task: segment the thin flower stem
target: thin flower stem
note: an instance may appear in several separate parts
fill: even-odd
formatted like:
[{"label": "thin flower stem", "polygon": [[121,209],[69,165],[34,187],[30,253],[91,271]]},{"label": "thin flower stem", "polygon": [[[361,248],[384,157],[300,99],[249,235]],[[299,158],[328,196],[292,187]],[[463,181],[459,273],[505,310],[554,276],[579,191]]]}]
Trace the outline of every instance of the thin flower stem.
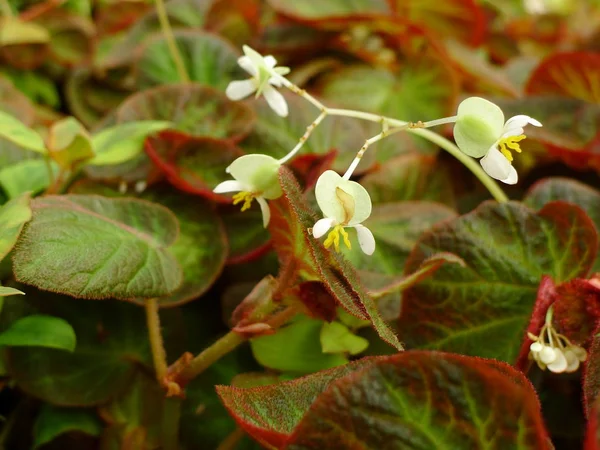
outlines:
[{"label": "thin flower stem", "polygon": [[322,111],[320,115],[308,126],[304,134],[296,145],[286,156],[279,160],[279,164],[284,164],[294,156],[302,147],[311,134],[314,130],[321,122],[327,115],[327,111]]},{"label": "thin flower stem", "polygon": [[[179,374],[178,379],[179,383],[190,381],[203,372],[214,363],[246,341],[248,339],[234,331],[230,331],[212,345],[208,347],[195,357],[192,360],[186,368]],[[267,323],[275,330],[287,322],[299,312],[295,307],[289,306],[271,318]]]},{"label": "thin flower stem", "polygon": [[179,433],[182,399],[178,398],[164,398],[164,405],[162,425],[162,450],[179,450]]},{"label": "thin flower stem", "polygon": [[157,378],[159,382],[162,382],[167,374],[168,366],[167,367],[166,353],[163,342],[161,330],[157,299],[155,298],[145,300],[145,306],[147,325],[151,350]]},{"label": "thin flower stem", "polygon": [[486,173],[478,162],[462,152],[455,144],[442,136],[429,130],[421,129],[409,129],[407,131],[420,136],[441,147],[457,159],[475,175],[479,180],[488,190],[495,200],[501,203],[507,202],[509,199],[497,183],[490,177]]},{"label": "thin flower stem", "polygon": [[183,60],[176,43],[171,26],[170,25],[167,12],[163,0],[155,0],[157,12],[161,28],[177,70],[180,80],[185,83],[189,83],[190,79],[187,73]]},{"label": "thin flower stem", "polygon": [[359,151],[349,167],[343,176],[344,179],[348,180],[352,175],[354,171],[360,162],[364,154],[370,145],[379,141],[386,137],[398,132],[412,127],[413,124],[408,124],[394,128],[390,128],[386,126],[382,127],[384,128],[382,132],[369,139],[366,140],[364,144]]},{"label": "thin flower stem", "polygon": [[[400,128],[417,135],[437,145],[445,150],[457,159],[471,171],[488,190],[493,197],[500,203],[507,202],[509,199],[497,183],[491,177],[490,178],[477,161],[465,154],[452,142],[440,135],[424,128],[436,126],[457,121],[455,116],[449,117],[426,122],[420,122],[418,127],[414,126],[408,126],[409,122],[371,113],[346,109],[336,108],[329,108],[306,92],[295,85],[285,78],[281,77],[283,85],[289,89],[307,100],[328,115],[355,118],[368,121],[380,123],[384,125],[384,133],[386,127],[390,126],[395,128]],[[358,163],[356,158],[346,173],[352,173]]]}]

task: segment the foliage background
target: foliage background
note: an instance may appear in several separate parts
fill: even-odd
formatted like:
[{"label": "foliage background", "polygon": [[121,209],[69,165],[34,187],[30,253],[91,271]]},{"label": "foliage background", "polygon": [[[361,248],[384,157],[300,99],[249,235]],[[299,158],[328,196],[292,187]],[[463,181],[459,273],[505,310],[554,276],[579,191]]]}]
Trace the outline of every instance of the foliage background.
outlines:
[{"label": "foliage background", "polygon": [[[20,289],[27,295],[6,297],[0,318],[0,330],[7,330],[19,319],[38,313],[66,320],[74,330],[78,345],[71,351],[3,342],[0,443],[5,448],[166,449],[174,426],[182,449],[262,448],[237,427],[232,414],[247,432],[251,418],[245,407],[262,412],[275,393],[265,388],[255,401],[234,390],[215,390],[215,385],[260,386],[339,366],[355,358],[347,350],[358,342],[347,336],[341,351],[323,352],[323,324],[335,317],[369,344],[361,356],[396,353],[372,328],[334,308],[371,305],[367,318],[375,322],[375,308],[409,350],[437,350],[522,364],[525,331],[541,303],[563,299],[557,321],[570,338],[591,348],[586,373],[552,375],[531,367],[527,374],[541,400],[545,430],[533,392],[515,370],[510,382],[496,374],[510,369],[423,352],[400,354],[348,381],[369,391],[386,374],[405,388],[407,410],[393,412],[405,418],[410,410],[435,438],[460,444],[468,433],[455,426],[449,434],[418,405],[444,411],[443,386],[429,391],[440,398],[438,404],[410,384],[411,374],[422,369],[425,381],[442,364],[462,370],[472,389],[491,393],[482,403],[481,420],[516,422],[532,440],[502,444],[479,423],[478,446],[486,442],[493,448],[536,448],[547,431],[556,449],[583,448],[587,425],[587,449],[597,448],[595,410],[597,293],[584,283],[598,268],[596,228],[600,222],[600,132],[600,5],[597,1],[355,0],[172,0],[165,6],[190,82],[180,79],[152,2],[135,0],[10,1],[6,4],[24,21],[38,25],[50,33],[42,42],[29,42],[26,32],[16,42],[0,44],[0,109],[46,136],[53,122],[73,115],[94,135],[109,127],[142,120],[169,121],[168,130],[132,139],[131,132],[115,138],[143,151],[123,163],[86,166],[60,181],[58,166],[52,179],[41,155],[0,137],[0,195],[4,204],[17,208],[29,203],[27,193],[98,194],[110,199],[133,196],[143,200],[114,211],[110,201],[93,203],[95,211],[144,231],[151,238],[125,242],[107,271],[85,286],[69,271],[78,255],[99,262],[107,248],[122,241],[116,230],[74,213],[76,207],[48,196],[33,200],[33,220],[25,226],[17,246],[1,265],[3,285]],[[330,167],[343,172],[364,140],[379,132],[377,125],[346,118],[327,118],[290,166],[307,195],[306,199],[288,171],[281,176],[287,200],[274,203],[273,224],[265,231],[257,208],[242,214],[211,189],[226,178],[224,170],[237,156],[257,152],[282,157],[294,146],[317,112],[304,99],[286,93],[291,116],[278,118],[261,99],[231,103],[223,93],[230,81],[246,77],[236,63],[244,43],[292,68],[290,79],[331,105],[368,111],[410,121],[429,120],[452,115],[461,99],[475,94],[495,101],[508,116],[527,113],[545,125],[530,131],[516,162],[521,182],[504,190],[514,201],[498,206],[466,168],[430,142],[409,134],[396,134],[371,148],[356,173],[375,203],[369,223],[379,245],[373,257],[346,251],[348,265],[305,238],[315,200],[311,190],[318,174]],[[167,399],[155,375],[144,310],[145,297],[158,297],[162,332],[170,365],[186,352],[199,353],[241,322],[232,312],[246,298],[243,317],[255,323],[264,303],[301,305],[307,315],[274,334],[238,346],[185,386],[185,400]],[[291,409],[306,412],[312,403],[303,398],[266,418],[253,437],[309,449],[322,417],[353,421],[327,407],[337,401],[328,390],[311,408],[311,417],[286,419]],[[179,266],[183,273],[141,292],[126,269],[149,247],[165,266]],[[428,258],[443,253],[463,262],[443,265],[417,285],[381,296],[374,304],[365,293],[377,291],[422,268]],[[284,279],[290,260],[301,273],[286,290],[248,295],[255,285],[269,275]],[[380,448],[386,433],[365,420],[360,426],[378,429],[362,448]],[[4,210],[18,235],[0,237],[9,252],[24,224],[11,222],[17,213]],[[504,401],[512,395],[520,400],[524,419]],[[544,275],[552,280],[552,294],[544,290]],[[439,131],[451,137],[451,127]]]}]

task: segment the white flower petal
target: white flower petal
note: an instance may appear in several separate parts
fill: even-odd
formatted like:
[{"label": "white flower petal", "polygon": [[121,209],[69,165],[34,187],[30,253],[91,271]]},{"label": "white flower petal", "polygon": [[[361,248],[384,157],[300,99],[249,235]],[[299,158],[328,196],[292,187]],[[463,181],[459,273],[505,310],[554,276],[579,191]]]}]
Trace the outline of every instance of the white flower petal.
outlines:
[{"label": "white flower petal", "polygon": [[263,89],[263,94],[266,100],[269,105],[279,116],[284,117],[288,116],[288,106],[285,99],[282,94],[277,91],[276,89],[269,85],[266,85]]},{"label": "white flower petal", "polygon": [[320,175],[315,187],[315,194],[317,202],[322,212],[324,217],[333,218],[335,219],[337,223],[342,223],[345,221],[346,217],[344,209],[337,196],[336,190],[342,179],[342,177],[332,170],[327,170]]},{"label": "white flower petal", "polygon": [[543,346],[543,348],[540,352],[540,360],[546,364],[549,364],[555,361],[558,356],[559,352],[562,356],[562,353],[557,349],[547,346]]},{"label": "white flower petal", "polygon": [[263,59],[266,66],[271,69],[275,67],[277,63],[277,61],[272,55],[268,55],[263,58]]},{"label": "white flower petal", "polygon": [[235,101],[240,100],[254,93],[257,89],[256,83],[252,78],[247,80],[237,81],[233,81],[229,83],[226,90],[226,94],[229,99]]},{"label": "white flower petal", "polygon": [[256,67],[248,56],[243,56],[239,58],[238,59],[238,64],[247,72],[253,77],[257,77],[258,75],[258,71],[257,67]]},{"label": "white flower petal", "polygon": [[278,180],[278,172],[280,165],[279,161],[270,156],[262,154],[252,154],[239,157],[226,170],[226,172],[231,174],[234,178],[247,186],[249,191],[254,192],[261,192],[263,197],[270,199],[278,198],[281,194],[281,189]]},{"label": "white flower petal", "polygon": [[535,353],[539,353],[543,348],[543,345],[539,342],[533,342],[530,346],[530,350]]},{"label": "white flower petal", "polygon": [[518,174],[515,168],[511,164],[510,171],[508,177],[502,180],[499,180],[506,184],[513,185],[517,183],[518,181]]},{"label": "white flower petal", "polygon": [[322,237],[335,223],[335,219],[331,218],[325,218],[318,220],[315,224],[312,229],[312,233],[313,237],[318,238]]},{"label": "white flower petal", "polygon": [[505,131],[511,128],[522,128],[529,124],[533,125],[537,127],[542,127],[542,124],[538,121],[526,115],[517,115],[512,117],[507,120],[504,126]]},{"label": "white flower petal", "polygon": [[503,154],[502,154],[494,145],[480,161],[481,165],[487,174],[493,178],[499,180],[507,180],[511,173],[511,164]]},{"label": "white flower petal", "polygon": [[213,192],[218,193],[238,192],[246,190],[246,186],[242,183],[236,180],[227,180],[217,185],[213,190]]},{"label": "white flower petal", "polygon": [[265,59],[260,54],[250,47],[244,44],[243,49],[244,53],[249,59],[253,65],[254,67],[258,69],[259,67],[266,66]]},{"label": "white flower petal", "polygon": [[472,157],[479,158],[485,155],[489,148],[499,139],[502,134],[504,125],[504,115],[501,109],[497,105],[482,98],[476,97],[470,97],[461,102],[457,111],[457,117],[453,132],[457,144],[462,152]]},{"label": "white flower petal", "polygon": [[375,239],[371,231],[366,227],[362,225],[355,225],[354,227],[356,230],[359,244],[363,252],[367,255],[371,255],[374,253],[376,246]]},{"label": "white flower petal", "polygon": [[259,196],[260,197],[256,197],[256,199],[261,209],[263,220],[263,225],[265,228],[268,226],[270,219],[271,214],[270,213],[270,208],[267,202],[263,197]]},{"label": "white flower petal", "polygon": [[506,129],[506,127],[501,137],[501,139],[508,137],[524,135],[524,129],[521,127],[511,127],[513,128]]},{"label": "white flower petal", "polygon": [[571,373],[569,372],[574,372],[579,368],[580,362],[578,358],[573,350],[569,348],[567,348],[564,352],[565,358],[567,362],[567,367],[565,371]]},{"label": "white flower petal", "polygon": [[372,209],[372,204],[369,193],[363,186],[356,182],[342,179],[338,186],[347,193],[353,197],[354,201],[354,214],[348,222],[347,226],[353,226],[362,222],[370,216]]},{"label": "white flower petal", "polygon": [[283,82],[278,78],[275,77],[271,77],[268,82],[273,86],[277,87],[279,88],[283,86]]},{"label": "white flower petal", "polygon": [[581,362],[585,361],[587,358],[587,351],[583,348],[579,346],[572,346],[571,348],[574,353]]},{"label": "white flower petal", "polygon": [[566,370],[568,366],[567,361],[562,351],[558,349],[555,349],[556,357],[553,362],[547,364],[547,368],[551,371],[555,373],[561,373]]}]

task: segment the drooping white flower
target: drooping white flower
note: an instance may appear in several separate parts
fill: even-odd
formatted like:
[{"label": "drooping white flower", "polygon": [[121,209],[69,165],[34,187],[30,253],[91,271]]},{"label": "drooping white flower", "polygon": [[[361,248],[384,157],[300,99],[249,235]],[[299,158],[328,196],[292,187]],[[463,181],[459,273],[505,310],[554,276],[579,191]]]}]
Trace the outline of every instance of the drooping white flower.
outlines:
[{"label": "drooping white flower", "polygon": [[226,95],[232,100],[240,100],[256,92],[256,97],[263,95],[269,105],[279,116],[286,117],[288,114],[288,107],[284,97],[275,87],[280,88],[282,85],[281,77],[290,72],[289,68],[285,67],[276,67],[277,60],[271,55],[264,57],[248,46],[243,46],[244,55],[238,59],[238,64],[247,72],[251,75],[250,79],[230,82],[226,90]]},{"label": "drooping white flower", "polygon": [[542,370],[547,369],[554,373],[575,372],[579,367],[581,362],[585,361],[587,357],[587,353],[585,349],[570,342],[570,340],[563,335],[556,332],[551,322],[547,322],[540,332],[539,336],[528,333],[530,339],[534,341],[530,346],[530,356]]},{"label": "drooping white flower", "polygon": [[312,229],[313,236],[318,239],[331,229],[324,243],[325,247],[329,248],[332,244],[336,251],[340,251],[340,233],[346,246],[351,250],[351,244],[347,232],[343,229],[349,227],[356,229],[360,247],[365,254],[372,255],[375,249],[375,238],[369,229],[360,224],[370,216],[372,208],[371,200],[367,191],[360,184],[344,178],[333,171],[327,170],[319,178],[316,184],[315,191],[317,202],[325,217],[317,221]]},{"label": "drooping white flower", "polygon": [[528,124],[538,127],[543,126],[540,122],[526,115],[519,115],[512,117],[505,122],[502,110],[492,102],[478,97],[470,97],[461,102],[458,108],[454,130],[454,138],[461,151],[474,158],[481,158],[480,163],[488,175],[507,184],[516,184],[518,177],[517,173],[512,164],[513,159],[512,151],[521,152],[519,142],[525,139],[524,128]]},{"label": "drooping white flower", "polygon": [[216,186],[213,191],[217,193],[239,192],[233,196],[233,205],[243,202],[241,210],[244,211],[250,208],[253,200],[256,200],[260,206],[263,218],[263,224],[266,228],[270,220],[270,211],[269,206],[266,200],[275,199],[282,195],[282,191],[278,179],[278,171],[281,164],[279,161],[267,155],[261,154],[252,154],[242,156],[236,159],[226,170],[234,179],[223,182]]}]

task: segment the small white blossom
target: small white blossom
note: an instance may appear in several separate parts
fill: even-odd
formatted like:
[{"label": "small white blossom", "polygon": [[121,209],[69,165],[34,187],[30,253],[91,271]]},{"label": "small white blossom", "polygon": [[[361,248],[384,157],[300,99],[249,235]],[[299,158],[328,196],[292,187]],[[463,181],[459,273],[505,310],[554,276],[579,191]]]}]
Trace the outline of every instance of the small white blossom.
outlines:
[{"label": "small white blossom", "polygon": [[256,97],[263,95],[269,105],[279,116],[286,117],[288,114],[288,107],[284,97],[275,87],[279,88],[283,85],[282,80],[282,76],[290,72],[288,67],[276,67],[277,62],[275,58],[270,55],[264,57],[248,46],[243,46],[244,55],[238,59],[238,64],[247,72],[251,75],[250,79],[230,82],[226,90],[226,95],[232,100],[240,100],[256,92]]},{"label": "small white blossom", "polygon": [[360,247],[365,254],[372,255],[375,249],[375,238],[369,229],[360,224],[370,216],[372,208],[371,200],[367,191],[358,183],[343,178],[334,171],[328,170],[321,175],[316,184],[315,193],[318,204],[323,213],[324,218],[317,221],[312,229],[313,236],[318,239],[333,228],[324,243],[325,247],[329,248],[332,244],[336,251],[340,251],[340,233],[346,246],[351,250],[351,244],[347,233],[343,228],[350,227],[356,229]]},{"label": "small white blossom", "polygon": [[474,158],[481,158],[480,163],[488,175],[507,184],[516,184],[518,180],[518,175],[512,164],[513,158],[511,151],[521,152],[519,142],[525,139],[524,128],[528,124],[538,127],[543,126],[540,122],[526,115],[519,115],[512,117],[505,122],[502,110],[492,102],[478,97],[470,97],[463,101],[458,108],[454,130],[454,138],[461,151]]},{"label": "small white blossom", "polygon": [[249,209],[253,200],[256,200],[260,206],[263,218],[263,224],[266,228],[270,220],[270,210],[266,200],[275,199],[282,195],[282,191],[278,179],[278,173],[281,163],[277,160],[267,155],[259,154],[243,155],[237,159],[225,170],[235,179],[222,182],[212,190],[216,193],[238,192],[233,198],[233,204],[242,203],[242,211]]},{"label": "small white blossom", "polygon": [[542,329],[539,336],[528,333],[529,338],[534,341],[530,346],[530,358],[536,361],[537,365],[543,370],[547,369],[554,373],[575,372],[579,367],[581,362],[585,361],[587,357],[587,353],[585,349],[579,346],[572,344],[568,338],[556,332],[551,323],[547,322]]}]

